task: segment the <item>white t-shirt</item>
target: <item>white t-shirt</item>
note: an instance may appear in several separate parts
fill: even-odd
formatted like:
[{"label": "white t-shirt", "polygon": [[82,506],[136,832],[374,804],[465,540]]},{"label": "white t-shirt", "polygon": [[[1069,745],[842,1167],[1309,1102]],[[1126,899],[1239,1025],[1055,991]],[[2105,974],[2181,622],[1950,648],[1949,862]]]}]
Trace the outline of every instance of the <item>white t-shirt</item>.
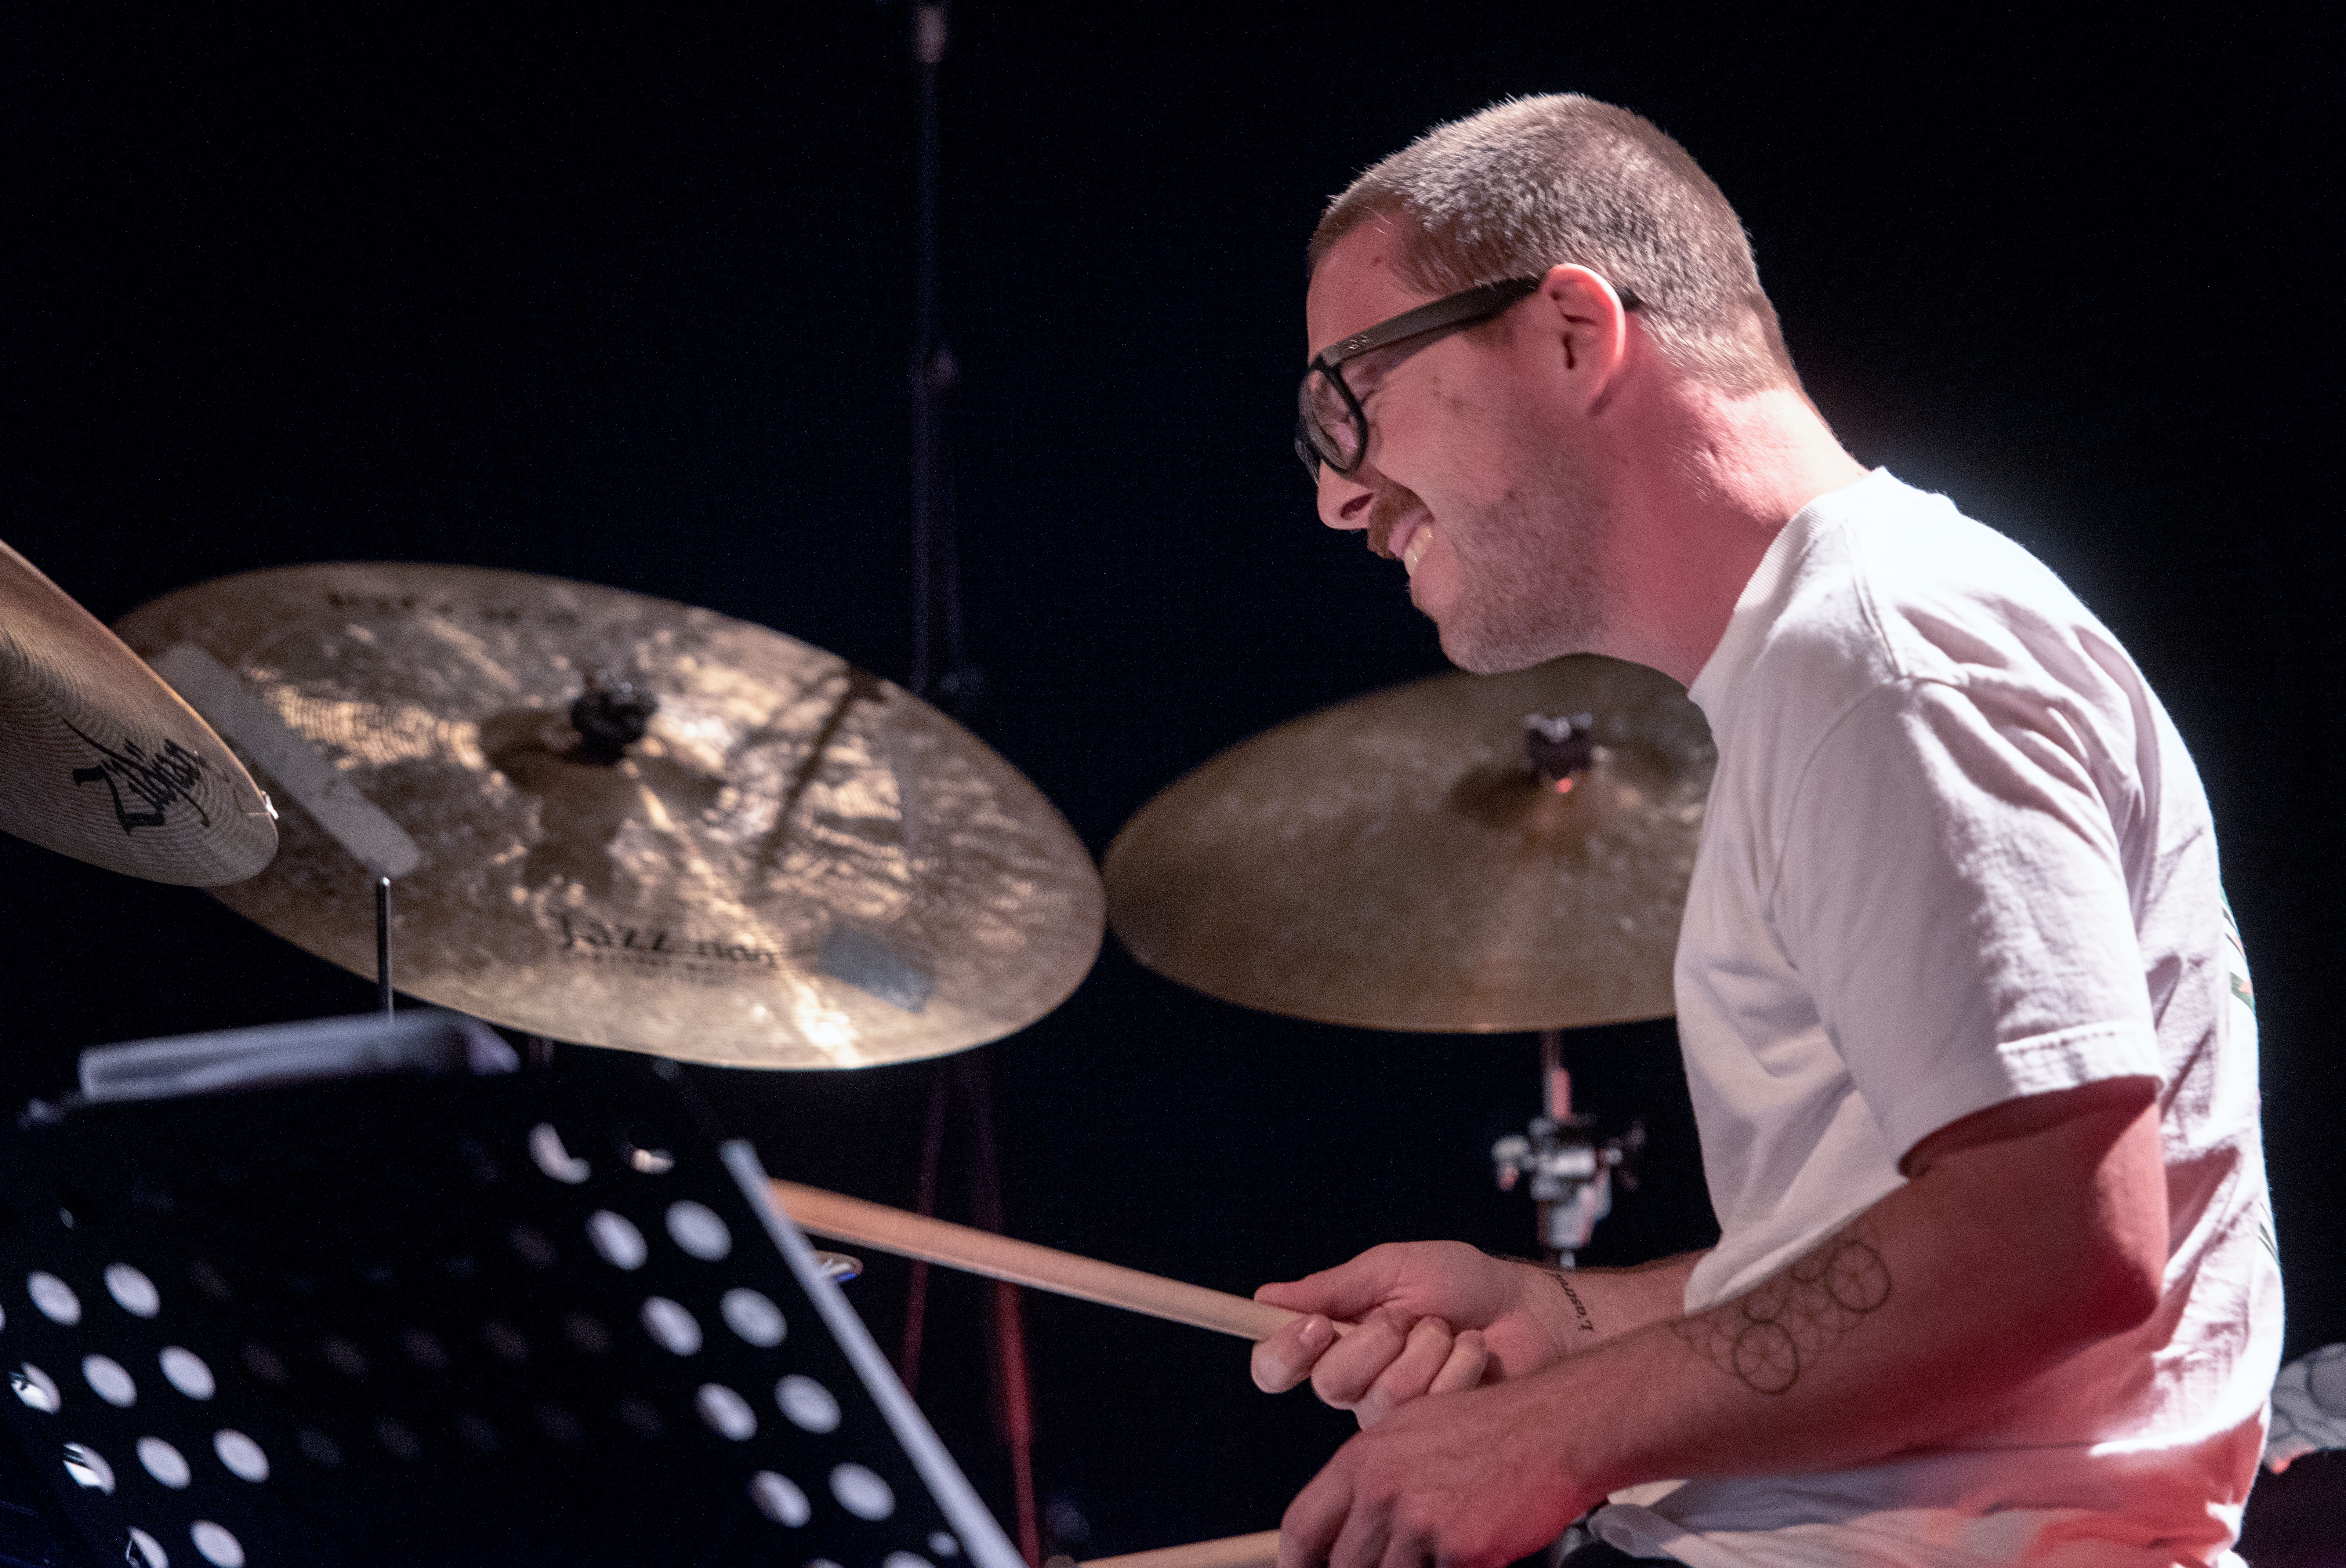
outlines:
[{"label": "white t-shirt", "polygon": [[1690,694],[1709,718],[1719,753],[1677,956],[1678,1021],[1721,1241],[1688,1281],[1689,1313],[1732,1297],[1798,1257],[1902,1183],[1896,1162],[1929,1133],[1998,1102],[2117,1076],[2158,1078],[2172,1242],[2161,1307],[2146,1323],[2035,1378],[1994,1418],[1927,1451],[1843,1472],[1690,1481],[1644,1505],[1617,1504],[1596,1516],[1598,1532],[1621,1549],[1711,1568],[1765,1565],[2196,1564],[2225,1561],[2257,1462],[2282,1321],[2259,1133],[2255,1023],[2247,968],[2222,896],[2209,810],[2194,768],[2169,719],[2118,643],[2042,564],[1949,504],[1878,472],[1802,509],[1773,542]]}]

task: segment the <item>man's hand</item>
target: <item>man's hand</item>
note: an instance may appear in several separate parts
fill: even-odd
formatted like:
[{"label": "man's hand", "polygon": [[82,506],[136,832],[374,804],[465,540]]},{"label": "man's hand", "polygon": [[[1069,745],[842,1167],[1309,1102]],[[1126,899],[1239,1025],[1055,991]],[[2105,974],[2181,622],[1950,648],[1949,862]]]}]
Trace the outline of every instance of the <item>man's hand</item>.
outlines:
[{"label": "man's hand", "polygon": [[[1258,1344],[1250,1361],[1254,1380],[1265,1391],[1280,1392],[1309,1377],[1322,1401],[1355,1412],[1364,1428],[1409,1400],[1521,1377],[1637,1329],[1677,1316],[1695,1256],[1688,1255],[1633,1269],[1580,1270],[1565,1278],[1532,1264],[1494,1258],[1462,1243],[1388,1244],[1299,1281],[1264,1286],[1256,1298],[1308,1315]],[[1359,1327],[1339,1339],[1329,1319],[1356,1320]]]},{"label": "man's hand", "polygon": [[1498,1568],[1540,1549],[1603,1494],[1574,1475],[1553,1444],[1524,1441],[1525,1429],[1540,1423],[1545,1390],[1520,1382],[1415,1401],[1353,1437],[1291,1503],[1282,1519],[1279,1568],[1380,1568],[1381,1564],[1452,1568]]},{"label": "man's hand", "polygon": [[[1309,1376],[1318,1398],[1337,1408],[1352,1410],[1365,1428],[1402,1404],[1429,1393],[1457,1391],[1551,1364],[1562,1354],[1556,1318],[1571,1310],[1555,1278],[1533,1266],[1495,1259],[1464,1243],[1434,1242],[1380,1246],[1335,1268],[1259,1289],[1255,1298],[1308,1315],[1257,1344],[1250,1361],[1254,1380],[1268,1392],[1283,1391]],[[1330,1319],[1352,1319],[1359,1327],[1339,1339]]]}]

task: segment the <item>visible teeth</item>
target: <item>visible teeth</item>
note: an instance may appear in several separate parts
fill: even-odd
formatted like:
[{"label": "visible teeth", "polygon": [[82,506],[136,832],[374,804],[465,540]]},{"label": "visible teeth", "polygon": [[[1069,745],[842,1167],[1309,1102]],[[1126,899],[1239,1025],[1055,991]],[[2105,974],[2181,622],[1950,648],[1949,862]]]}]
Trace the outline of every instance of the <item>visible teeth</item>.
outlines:
[{"label": "visible teeth", "polygon": [[1430,545],[1434,527],[1430,524],[1421,525],[1413,534],[1402,555],[1402,563],[1407,572],[1413,575]]}]

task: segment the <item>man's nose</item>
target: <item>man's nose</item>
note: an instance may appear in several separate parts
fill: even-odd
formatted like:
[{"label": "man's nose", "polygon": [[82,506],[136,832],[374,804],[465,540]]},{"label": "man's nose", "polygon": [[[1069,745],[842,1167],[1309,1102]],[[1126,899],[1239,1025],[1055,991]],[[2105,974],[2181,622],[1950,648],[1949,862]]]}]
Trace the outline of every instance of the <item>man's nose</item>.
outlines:
[{"label": "man's nose", "polygon": [[1361,530],[1367,526],[1373,498],[1372,475],[1365,463],[1350,475],[1340,474],[1324,463],[1320,468],[1316,500],[1319,515],[1325,525],[1341,530]]}]

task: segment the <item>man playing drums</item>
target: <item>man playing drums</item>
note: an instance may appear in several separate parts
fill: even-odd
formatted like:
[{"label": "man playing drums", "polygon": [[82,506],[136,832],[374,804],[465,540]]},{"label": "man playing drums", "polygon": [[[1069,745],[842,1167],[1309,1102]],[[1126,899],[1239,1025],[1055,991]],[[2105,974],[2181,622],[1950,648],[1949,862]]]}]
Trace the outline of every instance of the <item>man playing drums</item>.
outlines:
[{"label": "man playing drums", "polygon": [[1950,504],[1851,460],[1801,392],[1734,212],[1679,146],[1637,116],[1574,96],[1513,101],[1433,132],[1365,174],[1331,206],[1313,239],[1301,437],[1323,521],[1399,559],[1452,660],[1490,673],[1586,650],[1648,664],[1688,684],[1719,752],[1676,960],[1678,1024],[1721,1240],[1708,1251],[1635,1268],[1556,1274],[1441,1242],[1387,1247],[1260,1297],[1308,1314],[1258,1347],[1253,1372],[1271,1390],[1306,1380],[1363,1426],[1287,1511],[1282,1567],[1503,1563],[1533,1552],[1592,1507],[1590,1563],[1650,1556],[1696,1564],[2205,1564],[2227,1558],[2258,1457],[2282,1310],[2259,1140],[2252,992],[2220,889],[2208,806],[2167,714],[2113,636],[2038,562]]}]

